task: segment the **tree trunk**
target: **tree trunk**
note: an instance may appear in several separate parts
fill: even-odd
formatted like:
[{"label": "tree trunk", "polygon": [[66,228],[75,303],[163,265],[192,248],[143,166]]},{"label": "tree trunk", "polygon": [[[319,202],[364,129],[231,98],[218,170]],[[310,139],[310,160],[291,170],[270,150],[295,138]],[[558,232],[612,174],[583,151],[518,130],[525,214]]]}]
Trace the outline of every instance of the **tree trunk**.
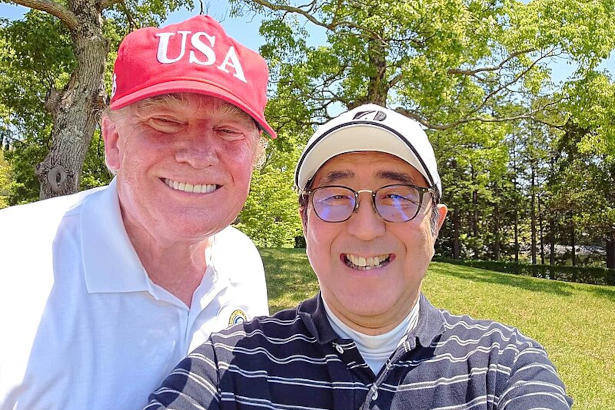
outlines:
[{"label": "tree trunk", "polygon": [[497,201],[494,206],[493,218],[494,226],[494,239],[493,256],[496,261],[500,259],[500,252],[501,246],[500,233],[499,210],[498,203],[497,205]]},{"label": "tree trunk", "polygon": [[537,252],[536,229],[536,202],[535,171],[535,167],[533,163],[531,165],[531,182],[530,191],[531,195],[530,210],[530,217],[531,239],[531,261],[534,266],[537,262]]},{"label": "tree trunk", "polygon": [[[514,202],[514,257],[515,263],[519,263],[519,241],[518,230],[519,214],[518,216],[519,205],[516,199]],[[514,192],[517,193],[517,176],[519,172],[517,168],[517,161],[516,140],[516,136],[513,132],[512,137],[512,150],[511,154],[513,174],[513,184]]]},{"label": "tree trunk", "polygon": [[[473,188],[472,195],[471,225],[472,232],[473,242],[473,248],[474,258],[480,258],[481,249],[480,248],[478,239],[479,235],[479,231],[478,226],[479,222],[478,209],[478,191]],[[471,179],[474,186],[476,185],[476,175],[475,170],[473,166],[470,167],[471,173]]]},{"label": "tree trunk", "polygon": [[607,268],[614,269],[615,269],[615,231],[611,231],[610,237],[611,238],[606,241],[606,264]]},{"label": "tree trunk", "polygon": [[542,215],[541,198],[539,194],[538,199],[538,216],[539,230],[540,248],[541,264],[544,265],[545,263],[545,258],[544,239],[543,220]]},{"label": "tree trunk", "polygon": [[515,263],[519,263],[519,244],[518,223],[518,211],[519,210],[515,209],[514,228],[514,241]]},{"label": "tree trunk", "polygon": [[387,105],[387,98],[391,85],[387,80],[387,51],[383,46],[382,41],[373,38],[368,41],[368,46],[367,55],[371,69],[368,75],[366,95],[356,100],[347,107],[351,109],[366,103],[373,103],[383,106]]},{"label": "tree trunk", "polygon": [[85,0],[69,2],[71,10],[79,20],[79,24],[71,33],[77,65],[67,86],[61,91],[52,91],[45,104],[53,116],[52,145],[46,158],[37,167],[36,173],[40,182],[40,198],[43,199],[73,193],[79,191],[79,182],[83,164],[89,144],[96,127],[100,113],[104,105],[104,97],[105,93],[103,79],[108,43],[103,35],[101,13],[97,9],[96,2]]},{"label": "tree trunk", "polygon": [[606,260],[607,268],[611,269],[615,269],[615,239],[611,239],[606,242]]},{"label": "tree trunk", "polygon": [[550,245],[550,249],[549,264],[551,265],[555,265],[555,218],[551,216],[549,219],[550,229],[549,235]]},{"label": "tree trunk", "polygon": [[452,232],[452,243],[453,259],[460,259],[460,243],[459,239],[460,233],[460,218],[458,208],[454,208],[452,215],[452,223],[453,227]]},{"label": "tree trunk", "polygon": [[572,256],[572,266],[576,266],[576,235],[573,217],[572,213],[571,212],[570,218],[571,224],[570,222],[571,232],[571,236]]}]

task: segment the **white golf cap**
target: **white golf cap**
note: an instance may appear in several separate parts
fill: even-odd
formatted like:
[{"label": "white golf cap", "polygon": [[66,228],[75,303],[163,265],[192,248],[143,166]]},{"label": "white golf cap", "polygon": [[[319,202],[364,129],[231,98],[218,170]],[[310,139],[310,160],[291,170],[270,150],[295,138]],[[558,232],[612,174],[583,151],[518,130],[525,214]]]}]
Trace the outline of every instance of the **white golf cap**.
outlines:
[{"label": "white golf cap", "polygon": [[342,114],[319,127],[307,144],[298,162],[295,172],[295,185],[300,190],[304,190],[308,182],[325,162],[334,157],[344,153],[362,151],[374,151],[387,153],[398,157],[410,164],[423,175],[429,185],[436,188],[441,196],[442,192],[441,182],[437,169],[437,165],[433,149],[426,134],[417,122],[392,110],[373,104],[367,104],[355,108]]}]

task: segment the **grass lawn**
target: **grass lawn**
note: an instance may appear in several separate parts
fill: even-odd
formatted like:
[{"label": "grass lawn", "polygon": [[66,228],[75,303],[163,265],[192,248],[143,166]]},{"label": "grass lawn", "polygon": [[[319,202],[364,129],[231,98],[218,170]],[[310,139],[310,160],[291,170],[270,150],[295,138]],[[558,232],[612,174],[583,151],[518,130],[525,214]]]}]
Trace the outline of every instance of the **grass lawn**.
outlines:
[{"label": "grass lawn", "polygon": [[[468,314],[476,318],[492,319],[519,328],[524,334],[538,340],[546,349],[564,381],[569,395],[573,397],[576,409],[615,409],[615,287],[599,286],[560,282],[506,274],[463,266],[433,262],[423,285],[423,290],[432,304],[456,314]],[[318,284],[302,249],[261,249],[267,277],[270,309],[272,313],[286,308],[293,307],[300,301],[314,295],[318,290]]]}]

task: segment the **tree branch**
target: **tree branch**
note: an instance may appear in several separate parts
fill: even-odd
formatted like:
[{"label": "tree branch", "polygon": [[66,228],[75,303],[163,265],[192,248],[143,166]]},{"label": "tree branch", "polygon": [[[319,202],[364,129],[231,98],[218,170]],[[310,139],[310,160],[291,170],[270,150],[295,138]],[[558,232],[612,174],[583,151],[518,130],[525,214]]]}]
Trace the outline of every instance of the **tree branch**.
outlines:
[{"label": "tree branch", "polygon": [[534,61],[527,67],[519,73],[512,79],[506,83],[501,85],[493,90],[485,97],[480,105],[474,109],[469,113],[470,115],[475,113],[481,110],[489,101],[493,97],[498,94],[503,90],[508,89],[508,87],[514,84],[522,78],[538,64],[542,60],[547,57],[552,56],[552,51],[549,51],[539,57]]},{"label": "tree branch", "polygon": [[472,76],[478,73],[483,72],[497,71],[501,69],[504,65],[514,58],[518,57],[519,55],[526,54],[537,50],[530,47],[530,49],[521,50],[513,53],[510,55],[496,66],[487,67],[483,67],[470,70],[465,70],[454,68],[456,69],[449,69],[448,72],[450,74],[464,75],[468,75]]},{"label": "tree branch", "polygon": [[307,11],[299,7],[290,6],[271,3],[270,1],[264,0],[253,0],[253,2],[260,5],[275,11],[282,11],[299,14],[301,15],[314,24],[332,30],[333,28],[331,25],[320,21],[313,16]]},{"label": "tree branch", "polygon": [[446,130],[465,124],[472,122],[497,123],[500,122],[509,122],[521,120],[531,120],[554,128],[561,129],[565,124],[555,124],[535,117],[536,114],[555,104],[553,101],[527,113],[521,114],[514,116],[496,118],[492,117],[474,117],[464,118],[450,123],[442,124],[431,123],[427,120],[416,113],[400,107],[395,109],[399,113],[415,120],[427,128],[437,130]]},{"label": "tree branch", "polygon": [[299,7],[289,6],[290,5],[275,4],[267,0],[252,0],[252,2],[274,11],[283,11],[284,14],[293,13],[301,15],[309,21],[316,25],[327,29],[328,30],[333,31],[337,28],[342,27],[353,28],[371,34],[373,38],[384,41],[379,34],[374,32],[368,28],[360,26],[350,21],[341,21],[337,22],[335,21],[336,17],[329,23],[319,20],[311,14],[311,13],[315,7],[314,1],[303,6],[309,6],[308,10],[305,10]]},{"label": "tree branch", "polygon": [[51,14],[59,19],[71,30],[75,30],[79,26],[79,22],[76,16],[68,9],[62,5],[49,0],[12,0],[14,3]]}]

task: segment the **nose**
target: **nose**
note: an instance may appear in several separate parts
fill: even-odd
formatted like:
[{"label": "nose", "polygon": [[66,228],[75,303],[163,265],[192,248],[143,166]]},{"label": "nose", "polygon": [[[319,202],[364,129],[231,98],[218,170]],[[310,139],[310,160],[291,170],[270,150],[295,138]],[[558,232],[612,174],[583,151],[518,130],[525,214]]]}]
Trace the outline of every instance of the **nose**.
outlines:
[{"label": "nose", "polygon": [[201,130],[191,130],[182,136],[176,136],[177,140],[175,152],[175,158],[178,163],[186,163],[197,169],[202,169],[217,164],[219,160],[219,146],[218,142],[213,134],[213,131],[200,129]]},{"label": "nose", "polygon": [[382,236],[385,232],[385,222],[376,212],[373,205],[371,195],[371,191],[359,191],[359,205],[357,211],[347,220],[349,233],[362,240],[370,240]]}]

